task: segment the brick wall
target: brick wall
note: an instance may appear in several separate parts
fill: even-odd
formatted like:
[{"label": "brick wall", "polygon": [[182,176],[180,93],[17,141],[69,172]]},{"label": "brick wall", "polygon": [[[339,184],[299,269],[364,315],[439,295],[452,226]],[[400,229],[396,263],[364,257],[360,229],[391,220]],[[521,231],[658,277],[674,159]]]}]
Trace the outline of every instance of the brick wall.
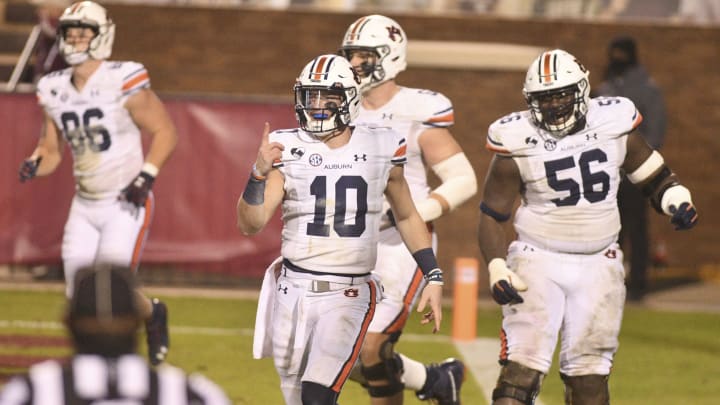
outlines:
[{"label": "brick wall", "polygon": [[[674,233],[666,218],[652,214],[652,239],[667,241],[671,265],[693,269],[705,263],[717,262],[720,245],[720,220],[711,207],[720,200],[717,157],[720,153],[720,86],[718,60],[720,29],[643,25],[583,24],[565,22],[502,20],[479,16],[434,17],[395,16],[411,39],[477,41],[493,41],[568,49],[591,70],[591,84],[598,84],[605,58],[607,40],[618,34],[630,34],[638,40],[641,59],[664,91],[670,115],[667,142],[662,154],[693,192],[701,217],[699,226],[690,233]],[[318,14],[295,12],[127,6],[111,5],[109,9],[118,26],[114,58],[142,61],[149,68],[155,89],[162,93],[213,93],[248,96],[278,96],[290,99],[294,78],[306,62],[319,54],[335,51],[347,26],[360,15],[350,14]],[[412,68],[401,75],[399,84],[441,91],[454,101],[457,122],[453,132],[472,161],[481,185],[491,155],[483,148],[487,126],[497,117],[524,107],[521,91],[524,74],[519,72],[469,71]],[[455,213],[438,221],[442,265],[448,269],[454,256],[478,256],[475,238],[477,208],[480,197],[476,196]]]}]

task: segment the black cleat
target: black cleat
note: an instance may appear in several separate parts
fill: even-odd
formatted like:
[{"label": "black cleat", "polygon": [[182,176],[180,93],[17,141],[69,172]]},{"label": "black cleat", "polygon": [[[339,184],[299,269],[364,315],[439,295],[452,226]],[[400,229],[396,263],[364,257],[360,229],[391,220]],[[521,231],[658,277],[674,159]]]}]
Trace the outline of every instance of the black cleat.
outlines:
[{"label": "black cleat", "polygon": [[421,400],[432,400],[439,405],[460,405],[460,391],[465,375],[465,366],[461,361],[453,358],[449,358],[439,364],[432,364],[427,366],[428,378],[424,388],[420,391],[416,391],[416,396]]},{"label": "black cleat", "polygon": [[169,348],[168,317],[168,311],[166,305],[156,298],[152,298],[152,303],[153,309],[151,319],[146,322],[146,330],[148,349],[148,354],[149,360],[152,365],[158,365],[166,359]]}]

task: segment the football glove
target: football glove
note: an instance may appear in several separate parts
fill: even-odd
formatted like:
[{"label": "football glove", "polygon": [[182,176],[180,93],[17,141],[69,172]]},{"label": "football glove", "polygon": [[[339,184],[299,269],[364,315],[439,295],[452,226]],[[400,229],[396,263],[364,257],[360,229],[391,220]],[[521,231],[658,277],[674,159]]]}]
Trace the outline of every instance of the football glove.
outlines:
[{"label": "football glove", "polygon": [[675,230],[687,230],[693,227],[697,223],[698,217],[695,207],[690,202],[682,202],[678,208],[673,205],[669,207],[670,212],[672,213],[671,222],[675,226]]},{"label": "football glove", "polygon": [[527,290],[527,286],[520,277],[507,267],[505,260],[498,258],[494,258],[488,265],[491,292],[494,300],[500,305],[511,304],[517,304],[525,302],[518,292]]},{"label": "football glove", "polygon": [[126,187],[123,189],[119,198],[133,204],[138,207],[142,207],[144,206],[155,179],[152,175],[142,170],[137,177]]},{"label": "football glove", "polygon": [[35,177],[40,163],[43,157],[38,157],[36,158],[31,158],[25,159],[21,165],[19,172],[19,176],[20,182],[24,182],[29,180]]}]

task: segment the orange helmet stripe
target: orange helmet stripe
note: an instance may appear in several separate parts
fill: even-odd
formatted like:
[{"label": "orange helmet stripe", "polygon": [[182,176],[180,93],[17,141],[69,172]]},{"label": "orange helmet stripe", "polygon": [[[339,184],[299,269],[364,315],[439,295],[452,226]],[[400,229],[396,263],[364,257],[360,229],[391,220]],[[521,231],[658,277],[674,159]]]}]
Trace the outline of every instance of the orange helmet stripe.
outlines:
[{"label": "orange helmet stripe", "polygon": [[352,40],[356,39],[362,26],[365,24],[363,24],[367,19],[367,17],[363,17],[356,21],[354,25],[350,34],[350,38],[348,38]]},{"label": "orange helmet stripe", "polygon": [[543,68],[542,67],[541,81],[545,83],[551,82],[551,78],[554,73],[552,68],[551,61],[552,56],[553,56],[551,52],[546,52],[543,56],[542,60],[542,64]]}]

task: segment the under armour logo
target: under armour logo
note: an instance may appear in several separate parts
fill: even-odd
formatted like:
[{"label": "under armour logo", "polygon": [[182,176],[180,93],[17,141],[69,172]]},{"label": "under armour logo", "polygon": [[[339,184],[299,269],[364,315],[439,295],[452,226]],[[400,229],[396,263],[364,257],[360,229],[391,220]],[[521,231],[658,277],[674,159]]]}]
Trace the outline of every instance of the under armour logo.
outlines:
[{"label": "under armour logo", "polygon": [[393,118],[393,114],[382,113],[382,119],[392,120]]},{"label": "under armour logo", "polygon": [[288,292],[288,287],[286,286],[284,287],[281,285],[278,286],[278,291],[282,291],[286,296]]},{"label": "under armour logo", "polygon": [[610,259],[614,259],[617,257],[617,253],[616,250],[612,249],[608,249],[605,253],[604,255],[608,258]]},{"label": "under armour logo", "polygon": [[589,140],[593,139],[597,140],[598,138],[596,133],[592,134],[586,134],[586,140],[590,141]]},{"label": "under armour logo", "polygon": [[529,145],[530,144],[532,144],[534,146],[538,144],[538,140],[536,138],[532,137],[528,137],[525,139],[525,143]]},{"label": "under armour logo", "polygon": [[365,154],[360,155],[356,154],[354,156],[354,161],[357,162],[361,160],[363,161],[367,161],[367,155]]},{"label": "under armour logo", "polygon": [[347,297],[352,297],[350,298],[358,297],[359,295],[359,290],[357,289],[347,289],[344,291],[344,295]]}]

